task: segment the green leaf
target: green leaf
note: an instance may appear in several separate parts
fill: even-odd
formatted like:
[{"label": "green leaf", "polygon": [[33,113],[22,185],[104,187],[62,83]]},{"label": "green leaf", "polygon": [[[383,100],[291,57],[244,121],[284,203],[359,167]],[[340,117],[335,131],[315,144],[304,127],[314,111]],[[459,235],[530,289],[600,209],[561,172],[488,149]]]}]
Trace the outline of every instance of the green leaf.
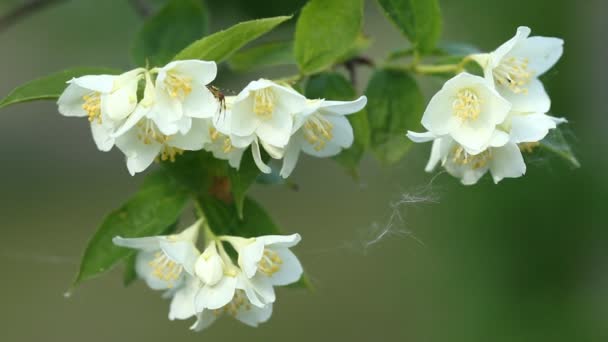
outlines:
[{"label": "green leaf", "polygon": [[563,132],[559,127],[550,131],[548,135],[539,143],[541,148],[558,156],[570,164],[573,168],[578,168],[582,165],[580,163],[574,154],[571,147],[564,136]]},{"label": "green leaf", "polygon": [[[307,84],[305,93],[308,98],[321,98],[345,101],[353,100],[357,97],[356,92],[351,83],[345,77],[338,73],[330,72],[315,75],[311,77]],[[333,158],[348,170],[352,175],[356,177],[359,163],[370,141],[370,130],[366,109],[359,112],[346,116],[353,128],[354,138],[354,143],[350,148],[343,151],[337,156]]]},{"label": "green leaf", "polygon": [[143,26],[137,34],[131,52],[132,57],[135,63],[141,66],[145,66],[148,62],[153,66],[162,66],[171,60],[175,54],[182,50],[193,41],[207,34],[207,12],[201,0],[171,0],[159,11],[145,21]]},{"label": "green leaf", "polygon": [[126,237],[140,237],[158,235],[164,231],[178,219],[188,200],[188,192],[182,187],[162,169],[147,176],[140,190],[121,207],[109,214],[87,245],[74,286],[84,281],[95,277],[109,270],[121,261],[133,254],[133,250],[116,246],[112,242],[112,238],[119,235]]},{"label": "green leaf", "polygon": [[431,52],[440,36],[441,32],[442,22],[440,8],[437,0],[378,0],[387,17],[396,25],[415,47],[419,51],[423,53]]},{"label": "green leaf", "polygon": [[420,121],[424,106],[424,98],[415,80],[407,71],[396,69],[383,69],[375,72],[370,81],[366,90],[368,101],[367,108],[371,134],[371,148],[378,159],[387,164],[394,163],[401,159],[412,145],[405,135],[408,130],[417,130],[421,128]]},{"label": "green leaf", "polygon": [[228,63],[231,68],[236,71],[248,71],[260,68],[273,66],[295,64],[295,61],[293,53],[293,42],[289,41],[287,42],[274,42],[262,44],[236,53],[229,59]]},{"label": "green leaf", "polygon": [[280,16],[275,17],[242,22],[223,31],[217,32],[201,39],[193,43],[177,54],[174,60],[178,60],[197,59],[214,61],[218,63],[228,58],[246,44],[254,40],[273,29],[280,24],[291,18],[291,16]]},{"label": "green leaf", "polygon": [[83,67],[78,67],[55,73],[29,82],[14,89],[10,94],[0,101],[0,108],[6,107],[14,104],[38,100],[55,100],[59,98],[68,85],[65,83],[73,78],[86,75],[103,74],[117,74],[121,71],[107,68]]},{"label": "green leaf", "polygon": [[245,198],[248,191],[252,184],[254,184],[261,172],[254,162],[252,155],[248,149],[244,154],[239,169],[237,170],[231,167],[228,167],[228,174],[231,186],[231,191],[233,195],[237,211],[238,216],[241,220],[243,217],[243,210]]},{"label": "green leaf", "polygon": [[126,287],[131,285],[138,278],[136,270],[136,261],[137,253],[132,253],[125,261],[125,268],[123,276],[123,285]]},{"label": "green leaf", "polygon": [[361,30],[363,19],[363,0],[311,0],[304,6],[297,22],[295,36],[295,56],[301,71],[306,74],[312,74],[328,68],[351,50]]}]

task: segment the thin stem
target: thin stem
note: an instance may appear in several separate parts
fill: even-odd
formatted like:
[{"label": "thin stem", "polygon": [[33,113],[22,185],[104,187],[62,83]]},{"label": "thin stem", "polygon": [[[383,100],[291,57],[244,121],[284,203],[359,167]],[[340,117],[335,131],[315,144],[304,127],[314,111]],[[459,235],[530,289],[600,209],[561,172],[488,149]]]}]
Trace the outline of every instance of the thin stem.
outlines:
[{"label": "thin stem", "polygon": [[452,72],[457,72],[461,70],[461,66],[458,64],[433,65],[417,64],[412,66],[412,70],[418,73],[423,74],[434,74]]},{"label": "thin stem", "polygon": [[0,31],[4,30],[21,20],[54,4],[57,4],[66,0],[29,0],[20,5],[13,9],[4,15],[0,17]]}]

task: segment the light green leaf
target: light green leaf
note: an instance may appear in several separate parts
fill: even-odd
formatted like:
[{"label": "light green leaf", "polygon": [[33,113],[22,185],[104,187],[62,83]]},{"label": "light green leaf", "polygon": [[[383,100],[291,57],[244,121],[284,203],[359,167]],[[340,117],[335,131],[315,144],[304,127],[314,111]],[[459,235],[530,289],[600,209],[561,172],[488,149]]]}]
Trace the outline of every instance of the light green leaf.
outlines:
[{"label": "light green leaf", "polygon": [[[321,98],[333,100],[346,101],[353,100],[357,97],[356,92],[351,83],[345,77],[338,73],[328,73],[330,72],[316,75],[310,78],[307,84],[305,93],[308,98]],[[353,128],[354,138],[354,142],[351,148],[344,150],[337,156],[334,159],[347,169],[352,175],[356,177],[359,163],[370,141],[370,130],[366,109],[359,112],[346,116]]]},{"label": "light green leaf", "polygon": [[151,66],[162,66],[171,60],[176,54],[187,46],[193,41],[207,34],[207,12],[201,0],[171,0],[159,11],[145,21],[143,26],[137,34],[131,52],[132,57],[135,63],[141,66],[145,66],[149,62]]},{"label": "light green leaf", "polygon": [[407,130],[417,131],[421,127],[420,122],[424,106],[424,98],[415,80],[407,71],[395,69],[383,69],[375,72],[366,89],[368,100],[367,108],[371,134],[371,149],[380,160],[388,164],[396,162],[404,156],[412,143],[405,136]]},{"label": "light green leaf", "polygon": [[349,52],[355,43],[361,30],[363,19],[363,0],[311,0],[304,6],[297,22],[295,36],[295,56],[301,71],[306,74],[312,74],[328,68]]},{"label": "light green leaf", "polygon": [[252,184],[254,184],[257,178],[260,174],[259,168],[257,167],[249,150],[244,153],[239,169],[237,170],[231,167],[228,167],[228,176],[230,180],[231,188],[238,216],[241,220],[243,217],[243,210],[245,198],[248,191]]},{"label": "light green leaf", "polygon": [[164,231],[178,219],[188,200],[188,192],[182,187],[163,170],[149,174],[139,191],[120,208],[109,214],[88,244],[82,259],[79,272],[74,282],[74,287],[83,281],[97,276],[109,270],[118,263],[131,255],[134,251],[129,249],[116,246],[112,243],[112,238],[118,235],[126,237],[140,237],[158,235]]},{"label": "light green leaf", "polygon": [[540,147],[545,150],[558,156],[570,164],[573,168],[578,168],[582,165],[580,163],[574,154],[571,147],[564,136],[563,132],[559,127],[550,131],[548,135],[540,142]]},{"label": "light green leaf", "polygon": [[426,53],[432,51],[441,33],[442,21],[440,8],[437,0],[378,0],[387,17],[396,25],[415,47],[419,52]]},{"label": "light green leaf", "polygon": [[193,43],[180,52],[173,60],[197,59],[213,61],[218,63],[228,58],[245,45],[273,29],[280,24],[290,19],[291,15],[275,17],[242,22],[223,31],[216,32]]},{"label": "light green leaf", "polygon": [[0,101],[0,108],[6,107],[14,104],[38,100],[55,100],[59,98],[67,86],[66,82],[73,78],[86,75],[103,74],[117,74],[121,71],[107,68],[83,67],[79,67],[66,70],[31,81],[14,89],[10,94]]},{"label": "light green leaf", "polygon": [[290,42],[277,42],[265,43],[236,53],[229,59],[228,63],[231,68],[236,71],[248,71],[264,67],[283,65],[295,64],[295,61],[293,53],[293,42],[289,41]]}]

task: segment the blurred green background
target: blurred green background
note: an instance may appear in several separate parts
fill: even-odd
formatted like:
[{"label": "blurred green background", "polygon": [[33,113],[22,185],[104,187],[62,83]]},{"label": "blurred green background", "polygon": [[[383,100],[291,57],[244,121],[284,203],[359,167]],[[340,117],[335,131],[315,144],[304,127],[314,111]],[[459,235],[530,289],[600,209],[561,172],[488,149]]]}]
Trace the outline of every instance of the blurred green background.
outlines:
[{"label": "blurred green background", "polygon": [[[605,20],[608,2],[600,0],[575,1],[559,0],[441,0],[444,17],[444,40],[466,41],[490,50],[512,36],[518,24],[531,26],[534,34],[563,37],[566,41],[564,57],[545,80],[553,101],[553,112],[570,120],[569,127],[576,136],[575,147],[583,167],[575,170],[555,158],[545,157],[529,162],[527,176],[495,185],[487,178],[475,187],[465,187],[446,174],[439,175],[428,187],[433,176],[422,172],[431,146],[417,145],[399,165],[384,169],[369,156],[363,163],[360,184],[351,181],[334,161],[305,158],[292,177],[300,186],[299,193],[280,187],[256,187],[254,192],[287,232],[300,232],[305,238],[297,250],[316,287],[316,293],[281,288],[271,321],[254,330],[226,317],[201,335],[189,332],[189,322],[168,322],[168,303],[140,283],[124,290],[119,270],[85,284],[66,300],[63,295],[77,269],[82,250],[104,215],[128,197],[141,181],[143,176],[129,177],[120,152],[100,153],[95,149],[86,120],[61,118],[52,102],[25,104],[4,110],[0,116],[0,215],[1,219],[0,260],[3,270],[0,288],[0,341],[188,341],[217,339],[263,341],[608,341],[608,226],[605,205],[608,201],[607,115],[606,96],[608,49]],[[0,95],[28,80],[75,65],[128,67],[128,47],[142,21],[125,0],[71,0],[36,14],[0,33]],[[295,12],[303,1],[272,0],[209,0],[213,32],[244,19]],[[365,31],[375,39],[370,56],[382,59],[388,51],[408,44],[379,12],[375,1],[367,1]],[[250,79],[279,72],[271,71],[235,77],[225,70],[217,85],[237,91]],[[432,196],[436,203],[393,205],[405,194]],[[2,0],[0,13],[5,13],[18,0]],[[368,244],[390,224],[390,231],[377,244]],[[440,86],[439,80],[424,83],[429,95]],[[287,37],[292,30],[288,26],[274,36]]]}]

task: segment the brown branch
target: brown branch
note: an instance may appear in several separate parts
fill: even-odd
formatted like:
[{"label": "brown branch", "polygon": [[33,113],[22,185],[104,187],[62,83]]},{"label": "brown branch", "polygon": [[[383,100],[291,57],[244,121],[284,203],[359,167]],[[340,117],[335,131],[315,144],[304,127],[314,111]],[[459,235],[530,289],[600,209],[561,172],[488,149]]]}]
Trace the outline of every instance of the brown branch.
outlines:
[{"label": "brown branch", "polygon": [[0,31],[5,30],[14,24],[23,19],[52,5],[65,1],[66,0],[26,0],[23,4],[16,7],[0,17]]},{"label": "brown branch", "polygon": [[153,13],[153,9],[151,5],[145,0],[129,0],[132,6],[135,10],[140,16],[145,18],[149,16]]}]

